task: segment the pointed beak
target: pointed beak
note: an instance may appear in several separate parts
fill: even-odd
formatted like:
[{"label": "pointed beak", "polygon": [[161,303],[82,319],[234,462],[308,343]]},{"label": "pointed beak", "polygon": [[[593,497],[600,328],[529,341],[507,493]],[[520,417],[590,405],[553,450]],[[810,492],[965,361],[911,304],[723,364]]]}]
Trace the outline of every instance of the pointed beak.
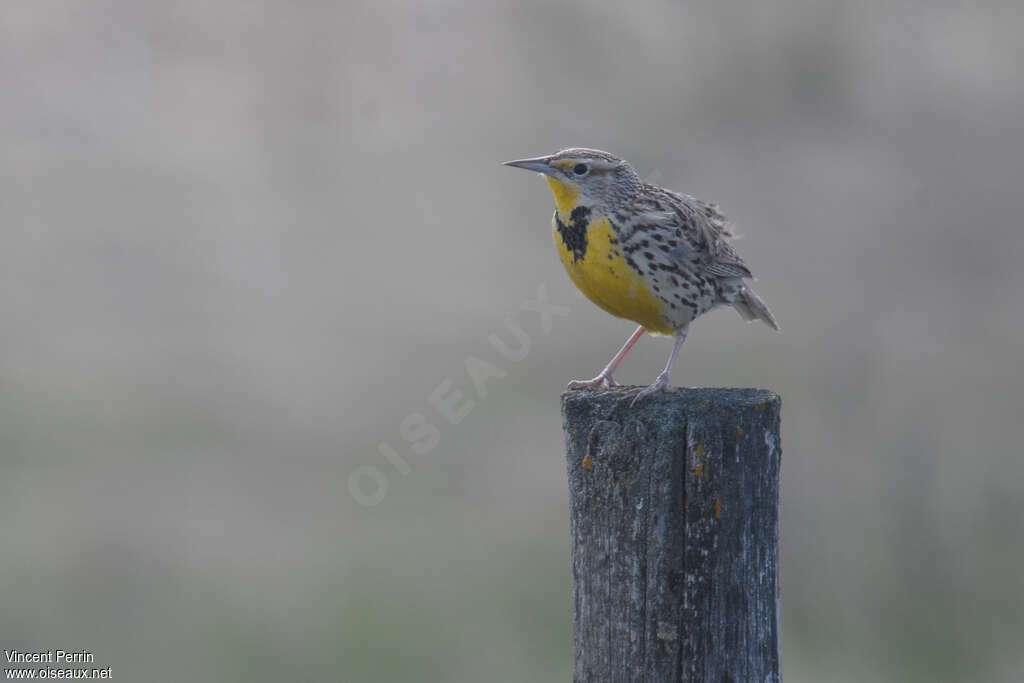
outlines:
[{"label": "pointed beak", "polygon": [[523,169],[533,171],[544,174],[551,174],[555,169],[549,164],[549,157],[540,157],[504,162],[504,165]]}]

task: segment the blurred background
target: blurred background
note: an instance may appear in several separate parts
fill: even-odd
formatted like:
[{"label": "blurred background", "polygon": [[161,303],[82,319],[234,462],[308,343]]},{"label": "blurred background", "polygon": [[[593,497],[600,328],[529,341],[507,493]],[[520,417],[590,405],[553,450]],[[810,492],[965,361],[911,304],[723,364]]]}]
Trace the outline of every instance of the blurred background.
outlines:
[{"label": "blurred background", "polygon": [[[118,681],[566,681],[571,677],[570,529],[558,397],[568,379],[595,375],[633,328],[579,298],[558,262],[549,231],[552,200],[541,179],[499,163],[580,144],[616,152],[657,183],[720,203],[744,237],[738,246],[783,327],[781,335],[721,310],[695,324],[673,377],[681,385],[769,387],[783,395],[782,577],[784,670],[788,681],[1019,681],[1024,675],[1024,462],[1020,438],[1024,293],[1024,85],[1020,45],[1024,16],[1012,3],[766,2],[265,2],[12,0],[0,7],[2,95],[0,454],[0,634],[5,650],[89,649]],[[616,375],[621,382],[647,384],[662,369],[670,343],[645,338]],[[460,391],[464,417],[454,425],[437,410],[436,397]],[[482,396],[466,372],[493,363]],[[547,321],[533,310],[539,295],[561,309]],[[488,339],[492,335],[520,354],[505,358]]]}]

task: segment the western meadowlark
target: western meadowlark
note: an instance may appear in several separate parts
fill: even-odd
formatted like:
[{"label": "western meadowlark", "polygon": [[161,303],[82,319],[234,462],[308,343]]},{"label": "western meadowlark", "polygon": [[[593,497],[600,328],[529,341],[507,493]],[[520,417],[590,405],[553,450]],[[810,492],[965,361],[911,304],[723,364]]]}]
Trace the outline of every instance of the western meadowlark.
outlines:
[{"label": "western meadowlark", "polygon": [[553,235],[560,257],[572,281],[590,300],[609,313],[640,324],[599,375],[590,380],[569,382],[568,389],[616,385],[611,375],[645,331],[655,335],[674,335],[675,342],[665,368],[654,383],[639,392],[633,401],[661,390],[669,391],[670,372],[693,319],[719,306],[732,305],[746,321],[761,320],[778,331],[777,321],[760,297],[743,280],[753,274],[725,238],[734,236],[726,219],[715,205],[643,182],[629,163],[605,151],[573,147],[549,156],[505,162],[512,166],[542,173],[553,192],[556,208],[553,219]]}]

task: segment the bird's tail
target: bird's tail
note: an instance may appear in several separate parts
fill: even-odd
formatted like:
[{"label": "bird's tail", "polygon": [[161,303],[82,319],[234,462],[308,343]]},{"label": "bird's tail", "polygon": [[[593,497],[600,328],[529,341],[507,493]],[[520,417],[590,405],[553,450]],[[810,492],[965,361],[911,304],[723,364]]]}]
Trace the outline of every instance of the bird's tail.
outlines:
[{"label": "bird's tail", "polygon": [[752,290],[744,284],[737,297],[732,303],[734,307],[743,318],[748,321],[761,320],[777,331],[780,329],[778,323],[769,309],[762,299]]}]

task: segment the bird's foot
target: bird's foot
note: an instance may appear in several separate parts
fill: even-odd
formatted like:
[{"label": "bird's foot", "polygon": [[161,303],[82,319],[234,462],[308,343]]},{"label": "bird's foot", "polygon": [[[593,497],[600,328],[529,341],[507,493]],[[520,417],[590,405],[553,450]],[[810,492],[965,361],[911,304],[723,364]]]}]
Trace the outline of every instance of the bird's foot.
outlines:
[{"label": "bird's foot", "polygon": [[639,391],[630,404],[632,408],[640,399],[658,392],[663,391],[669,393],[677,391],[677,388],[669,386],[669,379],[667,373],[661,373],[653,384]]},{"label": "bird's foot", "polygon": [[603,372],[591,380],[573,380],[568,383],[567,388],[571,390],[586,388],[605,387],[612,388],[620,385],[612,379],[611,374]]}]

